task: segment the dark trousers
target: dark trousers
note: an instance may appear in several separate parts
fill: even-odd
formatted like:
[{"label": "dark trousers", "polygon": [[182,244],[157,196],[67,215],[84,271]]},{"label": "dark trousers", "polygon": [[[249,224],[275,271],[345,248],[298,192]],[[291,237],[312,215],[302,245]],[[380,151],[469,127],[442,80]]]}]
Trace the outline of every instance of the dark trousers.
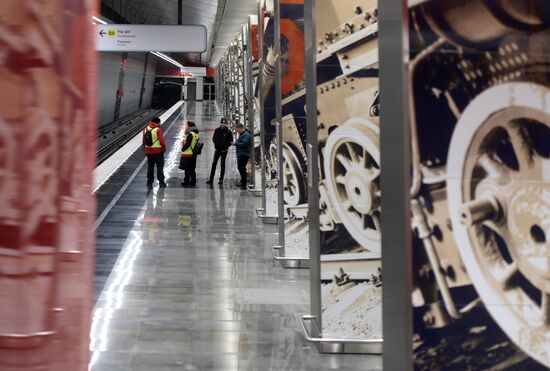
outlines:
[{"label": "dark trousers", "polygon": [[237,160],[238,170],[240,174],[241,178],[241,185],[246,185],[247,183],[247,178],[246,167],[250,158],[247,156],[237,156]]},{"label": "dark trousers", "polygon": [[185,159],[185,174],[183,183],[187,185],[195,185],[196,183],[196,164],[197,158],[198,157],[194,156]]},{"label": "dark trousers", "polygon": [[154,179],[154,168],[156,164],[157,170],[157,178],[160,183],[164,183],[165,179],[164,172],[163,173],[164,165],[164,153],[157,154],[153,154],[147,155],[148,164],[147,179],[148,183],[153,183]]},{"label": "dark trousers", "polygon": [[215,175],[217,164],[219,159],[221,158],[221,163],[220,180],[223,180],[225,172],[225,166],[227,154],[227,151],[220,151],[216,150],[214,154],[214,156],[209,179],[213,180]]}]

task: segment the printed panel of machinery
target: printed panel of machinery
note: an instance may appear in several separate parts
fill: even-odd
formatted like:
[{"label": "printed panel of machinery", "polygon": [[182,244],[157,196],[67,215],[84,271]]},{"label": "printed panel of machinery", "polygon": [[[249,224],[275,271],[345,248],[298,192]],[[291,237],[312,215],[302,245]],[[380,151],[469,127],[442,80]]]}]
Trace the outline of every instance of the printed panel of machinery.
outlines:
[{"label": "printed panel of machinery", "polygon": [[414,363],[417,370],[476,370],[495,369],[538,370],[550,366],[550,273],[549,269],[550,233],[550,14],[549,2],[539,0],[511,1],[456,0],[409,1],[410,36],[409,95],[412,144],[412,205],[414,294]]},{"label": "printed panel of machinery", "polygon": [[249,37],[248,44],[251,49],[250,58],[247,62],[249,64],[246,68],[250,69],[249,75],[251,79],[251,85],[246,85],[251,87],[251,91],[247,95],[252,106],[251,116],[253,121],[253,127],[254,141],[252,171],[252,175],[251,179],[254,179],[254,184],[257,189],[261,187],[262,167],[262,145],[261,134],[260,103],[259,94],[260,88],[259,86],[260,82],[259,77],[260,73],[259,52],[259,31],[258,16],[250,16],[248,25],[249,29]]},{"label": "printed panel of machinery", "polygon": [[275,26],[274,5],[273,0],[262,0],[260,3],[260,26],[263,32],[259,35],[263,41],[262,74],[260,89],[260,101],[263,105],[261,112],[263,119],[262,123],[263,137],[263,150],[265,170],[265,215],[278,216],[278,157],[276,119],[276,104],[275,89],[276,67],[277,57],[275,47]]},{"label": "printed panel of machinery", "polygon": [[230,44],[226,52],[218,63],[216,70],[216,80],[217,88],[220,93],[217,97],[218,104],[223,114],[229,121],[232,127],[237,122],[246,123],[246,73],[245,69],[246,63],[246,57],[245,48],[246,38],[245,33],[241,29]]},{"label": "printed panel of machinery", "polygon": [[382,335],[382,301],[381,242],[380,131],[378,93],[378,17],[376,0],[334,0],[318,2],[316,7],[317,81],[317,93],[320,193],[319,202],[321,237],[322,331],[324,336],[347,339],[380,339]]},{"label": "printed panel of machinery", "polygon": [[306,102],[304,70],[305,54],[304,31],[304,6],[303,1],[290,1],[280,0],[279,8],[281,13],[280,25],[281,41],[281,71],[282,123],[281,127],[282,143],[281,155],[282,161],[282,172],[281,176],[284,207],[284,247],[286,256],[309,258],[309,221],[307,217],[308,206],[307,189],[307,158],[305,149],[307,125],[305,106]]}]

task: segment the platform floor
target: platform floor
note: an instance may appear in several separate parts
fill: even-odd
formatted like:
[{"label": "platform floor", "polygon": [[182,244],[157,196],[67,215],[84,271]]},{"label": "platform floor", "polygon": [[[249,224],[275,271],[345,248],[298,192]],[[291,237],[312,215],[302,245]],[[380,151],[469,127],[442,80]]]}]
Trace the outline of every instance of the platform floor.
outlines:
[{"label": "platform floor", "polygon": [[[360,355],[321,355],[303,337],[295,314],[309,312],[309,272],[305,270],[285,270],[272,260],[270,250],[277,238],[275,226],[262,224],[254,213],[261,200],[233,185],[237,175],[234,151],[228,155],[226,181],[223,186],[208,187],[205,183],[213,153],[210,137],[219,120],[215,105],[204,102],[184,106],[166,127],[169,150],[166,169],[168,188],[160,189],[157,184],[151,192],[146,191],[146,166],[138,170],[117,203],[111,208],[97,228],[98,262],[96,266],[96,283],[98,290],[91,336],[92,371],[237,370],[381,370],[381,357]],[[207,145],[197,164],[198,183],[196,188],[181,188],[177,163],[182,121],[187,118],[196,122]],[[109,201],[135,172],[122,168],[100,193],[100,216],[108,207]],[[139,155],[133,160],[139,166]]]}]

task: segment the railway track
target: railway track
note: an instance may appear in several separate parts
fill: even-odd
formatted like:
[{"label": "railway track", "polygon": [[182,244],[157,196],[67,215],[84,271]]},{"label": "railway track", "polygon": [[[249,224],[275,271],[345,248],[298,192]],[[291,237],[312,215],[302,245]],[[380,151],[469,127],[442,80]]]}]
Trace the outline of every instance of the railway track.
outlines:
[{"label": "railway track", "polygon": [[152,117],[159,116],[167,110],[163,109],[151,109],[141,110],[125,117],[120,120],[103,125],[98,128],[97,137],[98,148],[97,153],[97,166],[103,162],[124,145],[144,128]]}]

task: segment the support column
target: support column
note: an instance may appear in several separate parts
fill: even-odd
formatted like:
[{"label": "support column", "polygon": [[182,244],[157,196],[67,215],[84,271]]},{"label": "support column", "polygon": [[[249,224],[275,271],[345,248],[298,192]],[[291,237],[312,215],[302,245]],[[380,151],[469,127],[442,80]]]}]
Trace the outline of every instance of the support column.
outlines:
[{"label": "support column", "polygon": [[116,93],[115,109],[114,112],[113,121],[119,120],[120,115],[120,110],[121,106],[122,98],[124,94],[124,81],[128,60],[128,52],[123,52],[121,59],[119,76],[118,85]]},{"label": "support column", "polygon": [[203,100],[204,90],[204,78],[202,77],[197,77],[196,80],[196,99],[197,101],[201,101]]},{"label": "support column", "polygon": [[149,57],[149,53],[146,53],[145,56],[144,67],[140,92],[139,109],[143,108],[142,107],[143,100],[143,96],[145,92],[145,85],[147,73],[148,61]]},{"label": "support column", "polygon": [[380,18],[380,108],[382,124],[380,128],[381,142],[381,155],[384,171],[381,182],[382,186],[382,208],[384,215],[384,221],[382,225],[383,243],[383,333],[384,343],[383,366],[385,370],[412,370],[412,319],[411,298],[412,266],[409,195],[410,175],[410,134],[407,125],[408,109],[404,95],[406,83],[404,68],[404,44],[408,27],[406,8],[401,0],[383,0],[379,2]]},{"label": "support column", "polygon": [[87,370],[89,361],[89,337],[93,292],[94,264],[93,260],[94,238],[92,226],[95,215],[95,205],[91,194],[92,170],[95,164],[95,110],[97,73],[91,17],[97,13],[92,0],[21,0],[4,7],[0,23],[4,40],[0,45],[1,64],[0,77],[0,149],[2,155],[0,163],[0,279],[0,370]]}]

